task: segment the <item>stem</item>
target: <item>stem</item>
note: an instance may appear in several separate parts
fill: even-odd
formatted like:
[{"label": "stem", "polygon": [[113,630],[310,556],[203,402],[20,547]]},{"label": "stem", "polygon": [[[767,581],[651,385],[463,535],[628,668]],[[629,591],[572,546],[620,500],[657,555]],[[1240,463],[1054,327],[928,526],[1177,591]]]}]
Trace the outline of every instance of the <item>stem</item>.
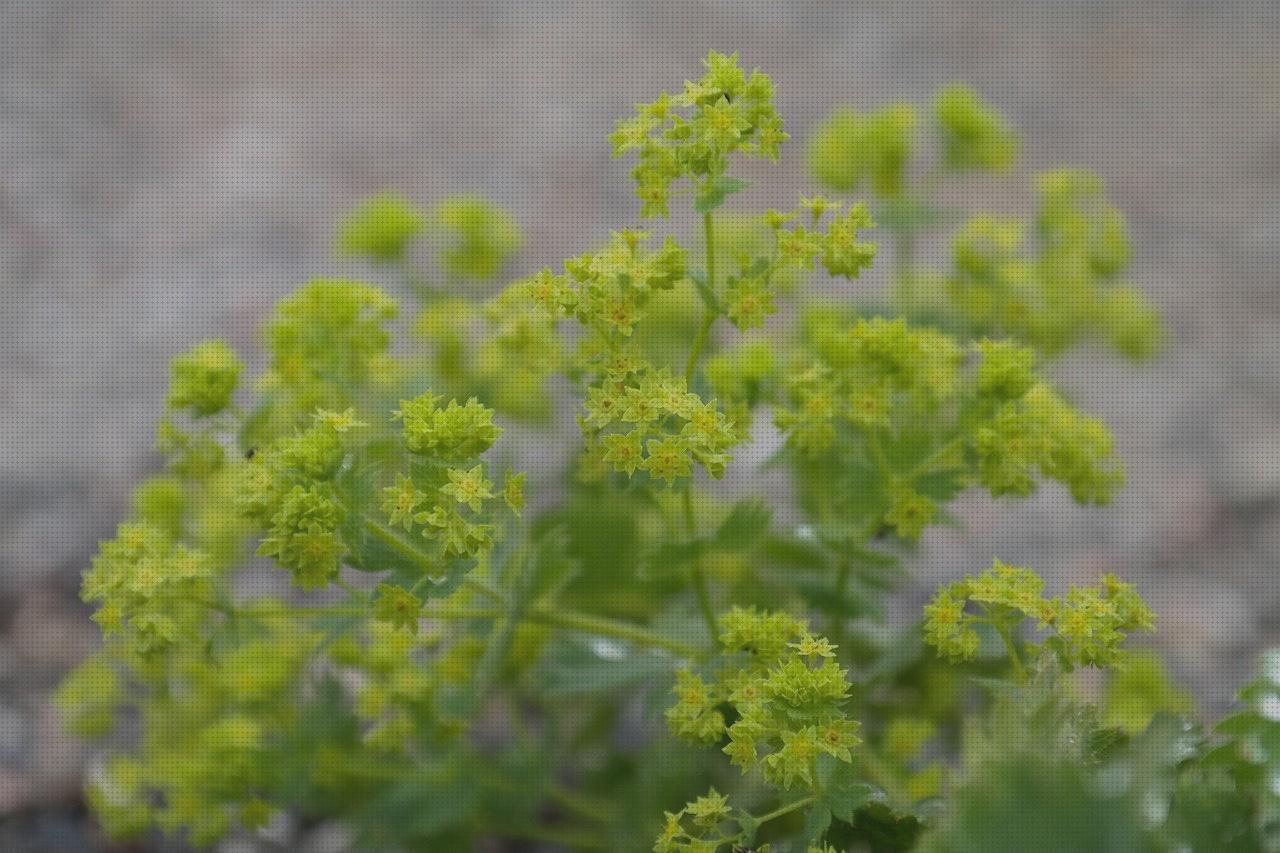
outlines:
[{"label": "stem", "polygon": [[[693,344],[686,366],[684,377],[687,385],[691,383],[701,354],[708,340],[710,331],[717,317],[717,313],[709,303],[706,307],[702,322]],[[708,212],[703,216],[706,260],[707,288],[710,293],[715,294],[715,258],[714,235],[712,214]]]},{"label": "stem", "polygon": [[[718,627],[701,564],[700,558],[695,556],[690,567],[690,573],[701,613],[713,640],[718,636]],[[692,500],[692,483],[683,492],[683,503],[688,537],[691,542],[696,539],[696,524]]]},{"label": "stem", "polygon": [[352,599],[366,603],[369,601],[369,594],[357,589],[348,582],[339,577],[332,578],[332,583],[347,593]]},{"label": "stem", "polygon": [[757,824],[763,824],[813,804],[818,800],[818,796],[814,795],[793,802],[778,808],[773,811],[756,818]]},{"label": "stem", "polygon": [[1015,642],[1007,626],[1003,620],[997,619],[991,622],[1000,636],[1005,645],[1019,683],[1025,683],[1028,679],[1028,672],[1022,661]]},{"label": "stem", "polygon": [[474,575],[474,573],[468,573],[463,580],[463,584],[470,587],[497,602],[502,603],[506,603],[506,595],[500,590],[487,581]]},{"label": "stem", "polygon": [[915,306],[914,280],[912,274],[915,257],[915,236],[913,228],[907,227],[896,230],[894,234],[896,238],[895,242],[894,275],[897,281],[903,310],[909,313]]},{"label": "stem", "polygon": [[553,783],[547,790],[548,798],[553,802],[584,817],[594,820],[607,826],[612,824],[617,816],[610,804],[595,797]]},{"label": "stem", "polygon": [[[832,639],[838,650],[845,645],[845,624],[846,620],[843,611],[843,607],[851,574],[851,561],[846,558],[841,561],[838,571],[834,592],[837,611],[832,620]],[[846,654],[848,649],[843,649]]]},{"label": "stem", "polygon": [[683,657],[694,658],[701,656],[702,650],[690,644],[652,632],[642,627],[574,611],[551,610],[547,604],[526,610],[525,616],[531,620],[567,629],[580,631],[665,649]]},{"label": "stem", "polygon": [[691,383],[699,359],[709,337],[709,333],[716,319],[716,315],[712,308],[707,307],[700,327],[696,337],[687,362],[684,377],[687,386]]},{"label": "stem", "polygon": [[943,460],[958,448],[963,446],[966,440],[966,436],[958,436],[935,450],[905,475],[904,480],[909,483],[913,483],[919,477],[932,472],[933,467]]}]

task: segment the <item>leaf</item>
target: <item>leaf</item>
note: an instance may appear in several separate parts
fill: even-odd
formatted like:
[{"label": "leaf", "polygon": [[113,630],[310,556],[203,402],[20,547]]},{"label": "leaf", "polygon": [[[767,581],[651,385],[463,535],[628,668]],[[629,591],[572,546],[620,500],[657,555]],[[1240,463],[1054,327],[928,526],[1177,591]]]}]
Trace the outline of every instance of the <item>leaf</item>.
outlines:
[{"label": "leaf", "polygon": [[824,756],[818,767],[819,776],[825,792],[823,802],[833,815],[848,824],[853,824],[856,812],[865,804],[870,801],[875,791],[871,786],[859,780],[854,767],[850,764],[839,761],[830,756]]},{"label": "leaf", "polygon": [[555,641],[546,654],[545,661],[534,674],[541,690],[550,698],[580,697],[607,694],[649,678],[670,673],[677,664],[672,656],[649,650],[638,650],[613,639],[566,636]]},{"label": "leaf", "polygon": [[832,821],[832,812],[825,802],[820,802],[811,806],[806,817],[802,840],[806,842],[814,842],[821,838],[830,826]]},{"label": "leaf", "polygon": [[826,551],[815,541],[791,535],[766,532],[762,545],[762,553],[768,562],[781,568],[803,570],[825,570],[830,566]]},{"label": "leaf", "polygon": [[740,553],[750,550],[768,533],[772,512],[761,502],[754,499],[737,503],[711,538],[703,537],[686,542],[665,543],[648,554],[642,562],[640,568],[641,577],[652,580],[672,575],[713,548]]},{"label": "leaf", "polygon": [[569,554],[570,540],[569,534],[564,528],[556,527],[542,535],[528,581],[530,586],[529,597],[535,599],[545,596],[557,596],[577,577],[581,569],[580,563]]},{"label": "leaf", "polygon": [[694,207],[698,213],[706,214],[720,207],[729,195],[739,192],[747,188],[751,184],[742,180],[725,176],[717,176],[709,180],[707,185],[701,190],[695,200]]},{"label": "leaf", "polygon": [[767,533],[773,512],[760,500],[752,499],[739,502],[721,524],[714,537],[716,544],[723,548],[741,551],[751,548]]}]

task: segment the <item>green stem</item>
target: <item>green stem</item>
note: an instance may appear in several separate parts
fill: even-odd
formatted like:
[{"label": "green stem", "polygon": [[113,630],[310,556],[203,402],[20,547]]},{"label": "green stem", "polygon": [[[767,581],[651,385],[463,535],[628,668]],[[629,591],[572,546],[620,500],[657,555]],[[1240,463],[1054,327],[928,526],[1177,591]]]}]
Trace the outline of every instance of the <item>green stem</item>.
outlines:
[{"label": "green stem", "polygon": [[831,638],[837,648],[847,654],[848,650],[843,648],[846,642],[845,635],[845,618],[843,609],[851,573],[851,562],[847,557],[840,561],[834,592],[834,604],[837,609],[832,619]]},{"label": "green stem", "polygon": [[703,319],[693,344],[685,369],[684,378],[687,386],[691,383],[696,369],[697,363],[708,340],[710,331],[715,321],[717,316],[713,309],[707,306]]},{"label": "green stem", "polygon": [[489,582],[483,579],[478,577],[473,573],[468,573],[463,580],[463,584],[479,592],[489,598],[500,603],[506,603],[507,596],[500,590]]},{"label": "green stem", "polygon": [[995,619],[990,622],[999,634],[1007,650],[1016,675],[1020,683],[1025,683],[1029,676],[1008,626],[1001,619]]},{"label": "green stem", "polygon": [[[718,636],[718,628],[700,558],[696,555],[690,565],[690,573],[701,613],[713,640]],[[696,523],[692,499],[692,483],[684,491],[682,498],[688,538],[692,543],[696,538]]]},{"label": "green stem", "polygon": [[575,791],[558,784],[552,784],[547,791],[548,798],[553,802],[584,817],[594,820],[607,826],[612,824],[617,816],[610,803],[580,792]]},{"label": "green stem", "polygon": [[694,658],[701,656],[702,650],[695,646],[648,630],[642,627],[574,611],[552,610],[547,604],[528,609],[524,615],[530,620],[571,630],[575,630],[665,649],[683,657]]},{"label": "green stem", "polygon": [[773,811],[757,817],[756,821],[759,826],[763,824],[784,816],[798,810],[809,806],[817,802],[818,797],[814,795],[793,802],[778,808]]},{"label": "green stem", "polygon": [[909,313],[914,309],[916,300],[914,281],[912,274],[915,258],[915,234],[913,228],[907,227],[895,231],[895,243],[894,274],[899,290],[903,310]]},{"label": "green stem", "polygon": [[912,483],[921,476],[932,472],[933,467],[943,460],[958,448],[964,446],[967,436],[959,436],[939,447],[906,474],[904,478],[907,483]]},{"label": "green stem", "polygon": [[[701,325],[695,339],[687,362],[684,376],[686,385],[691,384],[700,356],[708,341],[710,332],[717,317],[717,313],[711,304],[707,304]],[[706,261],[707,289],[709,293],[715,295],[715,253],[713,219],[709,211],[703,216]]]}]

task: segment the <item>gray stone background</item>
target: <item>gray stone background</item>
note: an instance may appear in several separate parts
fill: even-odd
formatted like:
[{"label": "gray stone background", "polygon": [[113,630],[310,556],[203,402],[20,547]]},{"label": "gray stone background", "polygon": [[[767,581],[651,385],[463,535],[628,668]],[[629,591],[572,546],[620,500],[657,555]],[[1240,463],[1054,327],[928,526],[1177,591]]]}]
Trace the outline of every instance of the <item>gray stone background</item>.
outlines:
[{"label": "gray stone background", "polygon": [[[528,231],[522,270],[556,262],[636,218],[625,163],[610,160],[604,136],[633,103],[695,75],[706,49],[737,50],[776,78],[780,110],[798,141],[836,104],[870,107],[899,97],[924,102],[940,83],[967,80],[1003,109],[1023,131],[1025,171],[1070,161],[1098,169],[1131,221],[1137,248],[1133,277],[1164,310],[1173,345],[1157,363],[1137,369],[1096,353],[1075,354],[1058,367],[1062,384],[1115,429],[1131,483],[1110,509],[1081,510],[1053,488],[1017,505],[966,497],[959,509],[967,528],[931,535],[917,562],[921,585],[902,597],[908,609],[933,582],[1002,559],[1031,562],[1062,584],[1112,568],[1136,581],[1161,614],[1160,644],[1212,714],[1223,711],[1257,651],[1280,639],[1280,223],[1280,2],[1023,2],[601,2],[78,2],[0,1],[0,845],[7,852],[100,850],[73,814],[85,750],[58,734],[47,691],[95,639],[74,590],[98,539],[109,535],[137,476],[157,464],[149,449],[170,355],[211,332],[252,353],[256,324],[274,300],[313,274],[342,271],[329,250],[333,223],[359,197],[388,185],[426,203],[447,192],[477,190],[510,206]],[[780,206],[796,188],[810,188],[799,144],[779,167],[761,171],[745,203]],[[953,201],[1010,210],[1026,203],[1024,186],[951,196]]]}]

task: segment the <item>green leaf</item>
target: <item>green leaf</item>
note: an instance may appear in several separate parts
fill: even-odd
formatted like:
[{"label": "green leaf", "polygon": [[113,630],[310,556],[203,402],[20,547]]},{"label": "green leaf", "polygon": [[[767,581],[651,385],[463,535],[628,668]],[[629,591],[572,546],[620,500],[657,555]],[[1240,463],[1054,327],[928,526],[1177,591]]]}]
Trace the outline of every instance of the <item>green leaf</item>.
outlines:
[{"label": "green leaf", "polygon": [[721,524],[713,538],[719,547],[739,551],[744,551],[754,546],[768,531],[773,512],[760,500],[751,499],[739,502]]},{"label": "green leaf", "polygon": [[560,698],[605,695],[644,680],[658,676],[668,677],[676,664],[672,656],[648,650],[639,650],[614,640],[565,636],[556,640],[546,654],[544,662],[533,675],[544,695],[553,699]]},{"label": "green leaf", "polygon": [[832,811],[825,802],[820,802],[811,806],[806,817],[802,840],[806,842],[813,842],[819,840],[831,825],[832,819]]},{"label": "green leaf", "polygon": [[698,213],[706,214],[720,207],[729,195],[739,192],[747,188],[751,184],[742,180],[725,176],[716,176],[708,181],[699,193],[693,206]]},{"label": "green leaf", "polygon": [[856,812],[871,799],[875,790],[869,785],[859,780],[855,768],[851,765],[837,760],[830,756],[823,756],[819,763],[818,772],[824,791],[823,805],[836,817],[848,824],[853,824]]}]

